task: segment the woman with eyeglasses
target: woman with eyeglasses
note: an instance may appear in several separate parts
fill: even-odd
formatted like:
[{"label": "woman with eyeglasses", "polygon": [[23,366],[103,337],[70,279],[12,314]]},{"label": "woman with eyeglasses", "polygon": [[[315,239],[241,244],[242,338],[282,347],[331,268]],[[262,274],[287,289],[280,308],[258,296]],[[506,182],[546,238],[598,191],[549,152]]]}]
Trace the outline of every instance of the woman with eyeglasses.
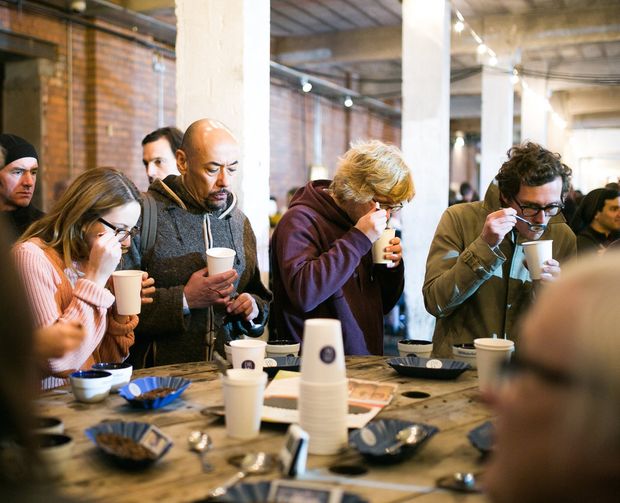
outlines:
[{"label": "woman with eyeglasses", "polygon": [[[84,338],[77,348],[67,351],[63,356],[48,358],[48,375],[43,382],[44,390],[63,385],[68,374],[77,369],[86,369],[96,362],[121,362],[128,356],[130,347],[134,341],[133,331],[138,322],[138,316],[122,316],[115,312],[114,296],[110,289],[110,277],[119,264],[123,253],[128,250],[140,213],[140,195],[134,184],[121,172],[108,168],[96,168],[82,173],[70,186],[47,215],[30,226],[13,250],[17,268],[23,280],[36,328],[48,327],[58,323],[80,324],[85,330]],[[153,280],[144,273],[142,285],[143,303],[153,301],[148,297],[154,291]]]}]

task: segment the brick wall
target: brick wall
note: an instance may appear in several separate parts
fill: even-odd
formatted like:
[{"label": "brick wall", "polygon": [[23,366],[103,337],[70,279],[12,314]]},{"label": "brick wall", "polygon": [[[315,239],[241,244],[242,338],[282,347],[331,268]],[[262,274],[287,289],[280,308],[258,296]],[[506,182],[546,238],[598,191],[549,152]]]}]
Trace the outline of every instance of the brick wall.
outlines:
[{"label": "brick wall", "polygon": [[[0,9],[0,28],[22,35],[31,36],[57,45],[59,58],[51,64],[51,71],[43,77],[43,142],[40,154],[45,180],[44,201],[48,207],[56,183],[65,182],[90,167],[111,166],[121,169],[144,191],[148,185],[142,166],[140,142],[144,135],[158,127],[158,87],[162,77],[164,90],[164,121],[166,125],[174,124],[176,111],[175,76],[175,63],[173,59],[163,57],[164,76],[155,71],[153,65],[154,49],[94,28],[81,26],[56,19],[2,5]],[[298,90],[271,85],[271,190],[282,207],[286,202],[286,193],[289,189],[306,183],[313,156],[314,95],[302,93]],[[354,139],[377,138],[400,145],[400,127],[361,108],[346,109],[341,105],[321,97],[322,161],[332,174],[338,159]],[[92,21],[102,27],[134,37],[141,36],[100,21]],[[69,84],[71,80],[73,131],[69,139]],[[71,73],[68,59],[71,47]],[[10,124],[4,128],[10,133]],[[69,168],[73,158],[73,170]]]}]

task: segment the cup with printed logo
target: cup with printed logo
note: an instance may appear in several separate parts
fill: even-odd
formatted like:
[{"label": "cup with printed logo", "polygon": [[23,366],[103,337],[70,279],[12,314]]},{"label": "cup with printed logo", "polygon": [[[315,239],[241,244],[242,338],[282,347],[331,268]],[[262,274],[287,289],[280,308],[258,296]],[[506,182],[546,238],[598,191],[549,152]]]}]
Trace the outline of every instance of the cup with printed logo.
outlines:
[{"label": "cup with printed logo", "polygon": [[379,239],[373,243],[372,249],[373,261],[376,264],[386,264],[389,266],[393,264],[392,260],[385,258],[386,253],[385,248],[391,246],[390,242],[395,236],[395,229],[391,228],[386,228]]},{"label": "cup with printed logo", "polygon": [[412,339],[401,339],[397,344],[399,355],[402,357],[413,355],[424,358],[429,358],[433,349],[433,341]]},{"label": "cup with printed logo", "polygon": [[317,318],[305,320],[301,364],[301,380],[316,383],[328,383],[339,382],[346,378],[346,371],[341,326],[340,320]]},{"label": "cup with printed logo", "polygon": [[229,271],[233,268],[234,260],[236,253],[233,249],[221,247],[216,247],[206,250],[208,273],[210,276]]},{"label": "cup with printed logo", "polygon": [[229,437],[241,439],[250,439],[259,436],[263,404],[264,392],[268,375],[260,370],[236,368],[229,369],[225,376],[221,373],[220,377],[223,387],[223,391],[225,411],[226,432]]},{"label": "cup with printed logo", "polygon": [[230,342],[231,353],[233,368],[238,368],[262,371],[265,354],[266,342],[258,339],[240,339],[231,341]]},{"label": "cup with printed logo", "polygon": [[473,343],[461,343],[457,344],[454,344],[452,348],[453,358],[454,360],[461,361],[470,365],[473,369],[477,368],[476,359],[476,349]]},{"label": "cup with printed logo", "polygon": [[503,362],[509,361],[514,350],[514,342],[508,339],[488,338],[479,338],[474,340],[474,344],[476,351],[476,359],[479,381],[479,387],[481,392],[491,391],[495,388],[499,380],[499,373],[500,367]]},{"label": "cup with printed logo", "polygon": [[119,315],[135,315],[140,313],[141,309],[141,296],[142,278],[143,272],[138,270],[120,270],[112,273],[112,277],[114,289],[114,294],[116,301],[116,310]]},{"label": "cup with printed logo", "polygon": [[526,259],[528,269],[533,280],[540,280],[541,278],[542,269],[546,261],[552,259],[552,240],[540,240],[536,241],[530,241],[522,243]]}]

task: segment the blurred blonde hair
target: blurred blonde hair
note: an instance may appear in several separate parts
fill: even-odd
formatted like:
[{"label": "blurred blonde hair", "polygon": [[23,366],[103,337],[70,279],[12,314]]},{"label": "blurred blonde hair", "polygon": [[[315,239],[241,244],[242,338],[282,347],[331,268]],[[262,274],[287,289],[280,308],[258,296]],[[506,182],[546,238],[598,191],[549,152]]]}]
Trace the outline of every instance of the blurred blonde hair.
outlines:
[{"label": "blurred blonde hair", "polygon": [[395,145],[389,145],[377,140],[359,141],[352,144],[350,149],[340,158],[334,178],[330,186],[330,190],[339,201],[352,201],[358,203],[368,203],[376,196],[382,196],[395,203],[409,201],[415,196],[415,189],[411,173],[405,162],[401,151]]},{"label": "blurred blonde hair", "polygon": [[582,454],[596,457],[604,453],[612,454],[616,459],[620,452],[620,348],[620,311],[617,306],[620,296],[620,251],[613,250],[602,255],[593,255],[571,262],[563,269],[562,276],[558,282],[550,286],[548,294],[554,293],[554,300],[566,299],[566,292],[571,292],[576,301],[568,316],[572,333],[575,343],[574,360],[568,364],[576,384],[566,421],[567,448],[571,439],[586,438],[589,452]]}]

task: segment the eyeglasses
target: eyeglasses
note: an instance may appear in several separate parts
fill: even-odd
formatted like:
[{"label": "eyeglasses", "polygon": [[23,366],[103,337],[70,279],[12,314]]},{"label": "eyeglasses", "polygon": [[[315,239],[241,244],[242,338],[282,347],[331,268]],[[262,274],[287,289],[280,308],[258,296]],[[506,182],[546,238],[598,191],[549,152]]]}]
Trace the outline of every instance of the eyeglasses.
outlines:
[{"label": "eyeglasses", "polygon": [[133,237],[140,231],[139,227],[134,227],[130,229],[122,228],[116,226],[110,223],[101,217],[97,220],[114,231],[115,236],[117,237],[119,241],[123,241],[129,236]]},{"label": "eyeglasses", "polygon": [[575,380],[573,376],[566,372],[548,367],[545,365],[520,356],[514,355],[510,361],[502,362],[500,369],[501,375],[508,380],[524,372],[530,372],[540,379],[549,384],[556,386],[570,386],[574,384]]},{"label": "eyeglasses", "polygon": [[399,211],[403,208],[403,203],[392,204],[384,203],[378,201],[374,201],[379,204],[379,208],[386,211],[390,211],[391,213],[395,213]]},{"label": "eyeglasses", "polygon": [[530,204],[522,204],[514,197],[515,202],[520,208],[524,217],[535,217],[540,211],[544,211],[545,216],[549,217],[558,215],[564,207],[564,203],[554,203],[543,207],[538,205]]}]

